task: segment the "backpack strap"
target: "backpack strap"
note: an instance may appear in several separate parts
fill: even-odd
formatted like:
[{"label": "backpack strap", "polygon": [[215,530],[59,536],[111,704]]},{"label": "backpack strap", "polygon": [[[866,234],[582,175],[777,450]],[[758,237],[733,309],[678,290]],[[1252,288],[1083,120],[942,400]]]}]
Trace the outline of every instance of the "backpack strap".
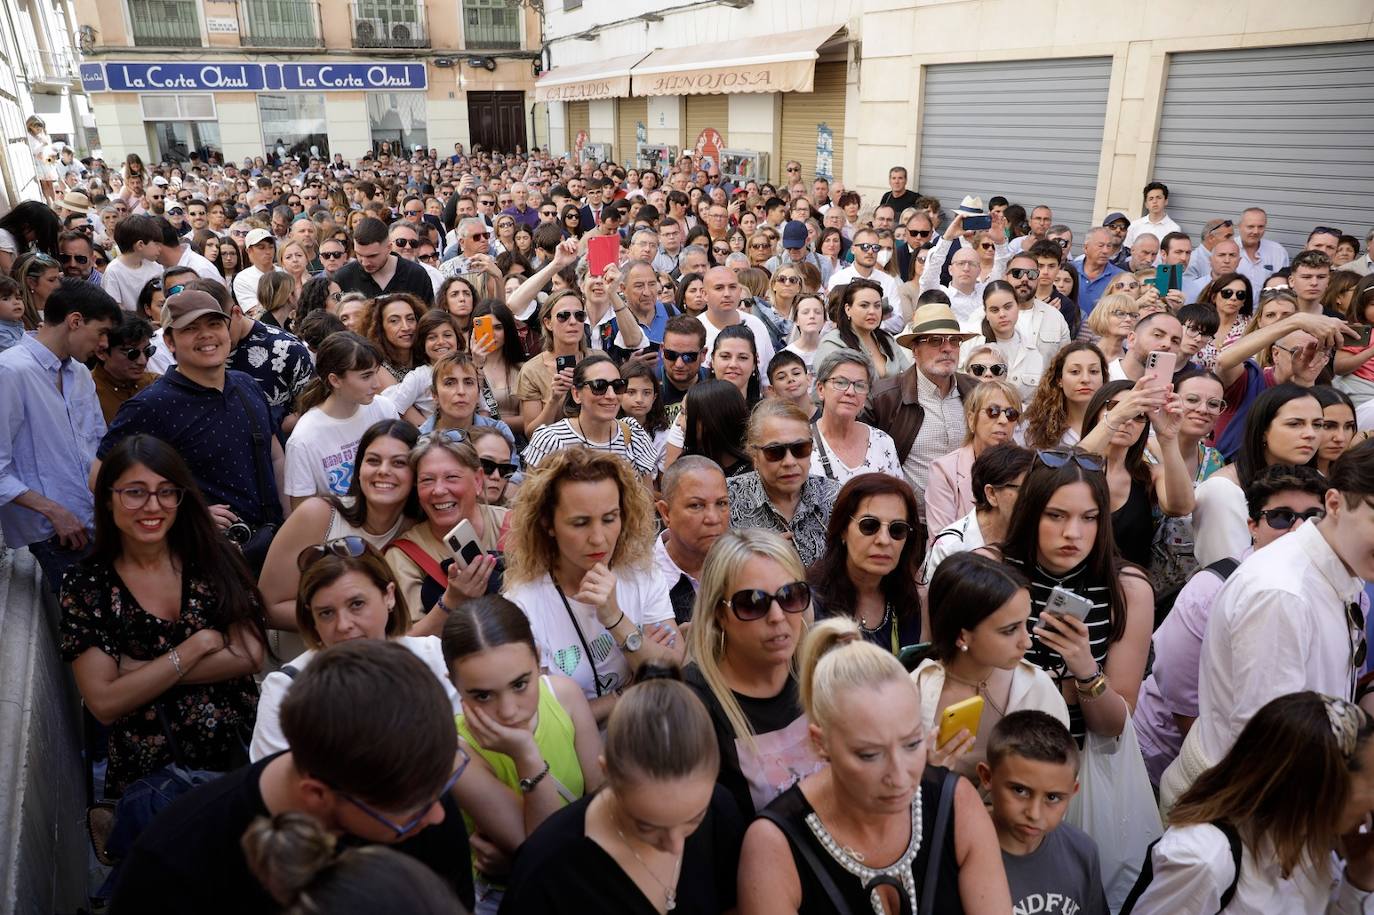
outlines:
[{"label": "backpack strap", "polygon": [[1224,582],[1234,573],[1240,564],[1239,560],[1232,557],[1223,557],[1206,566],[1205,570],[1211,572],[1221,578]]},{"label": "backpack strap", "polygon": [[[1230,904],[1236,893],[1241,873],[1243,846],[1239,833],[1233,824],[1223,821],[1216,821],[1211,824],[1225,835],[1229,846],[1233,863],[1233,876],[1230,883],[1220,896],[1220,904],[1217,915],[1223,912]],[[1126,898],[1120,911],[1120,915],[1131,915],[1135,906],[1153,880],[1153,851],[1160,840],[1156,839],[1147,848],[1141,871],[1135,884]]]},{"label": "backpack strap", "polygon": [[771,822],[782,832],[824,889],[832,910],[837,915],[852,915],[852,910],[848,905],[839,888],[808,841],[807,836],[800,834],[787,819],[769,808],[758,811],[758,816]]},{"label": "backpack strap", "polygon": [[404,538],[394,540],[387,549],[399,549],[428,575],[432,579],[446,588],[448,579],[441,566],[417,544]]},{"label": "backpack strap", "polygon": [[1229,905],[1236,893],[1241,873],[1243,846],[1239,832],[1233,824],[1225,821],[1218,821],[1212,824],[1224,833],[1228,841],[1234,866],[1234,875],[1230,884],[1220,897],[1220,906],[1218,913],[1225,910]]},{"label": "backpack strap", "polygon": [[292,665],[288,664],[279,668],[278,671],[286,675],[290,679],[294,680],[300,672],[299,669]]},{"label": "backpack strap", "polygon": [[934,912],[934,896],[939,880],[939,870],[942,860],[944,842],[943,838],[948,827],[951,816],[955,791],[961,776],[951,770],[946,770],[941,785],[934,827],[929,839],[931,844],[921,890],[921,901],[917,912],[924,913]]}]

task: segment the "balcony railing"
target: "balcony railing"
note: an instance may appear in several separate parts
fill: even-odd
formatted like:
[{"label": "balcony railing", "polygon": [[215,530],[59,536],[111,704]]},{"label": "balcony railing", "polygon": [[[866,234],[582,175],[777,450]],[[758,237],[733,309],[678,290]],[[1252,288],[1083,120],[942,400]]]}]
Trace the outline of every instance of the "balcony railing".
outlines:
[{"label": "balcony railing", "polygon": [[134,45],[142,47],[200,47],[202,43],[196,0],[128,0],[128,4]]},{"label": "balcony railing", "polygon": [[310,48],[323,47],[319,3],[315,0],[239,0],[240,45],[248,47],[281,47]]},{"label": "balcony railing", "polygon": [[353,46],[357,48],[426,48],[430,46],[426,17],[422,0],[355,0],[351,5]]},{"label": "balcony railing", "polygon": [[51,81],[64,82],[78,79],[78,69],[71,51],[61,49],[57,50],[37,50],[38,62],[43,77]]},{"label": "balcony railing", "polygon": [[464,47],[469,50],[502,49],[519,49],[522,45],[522,20],[520,6],[513,0],[463,0],[464,20]]}]

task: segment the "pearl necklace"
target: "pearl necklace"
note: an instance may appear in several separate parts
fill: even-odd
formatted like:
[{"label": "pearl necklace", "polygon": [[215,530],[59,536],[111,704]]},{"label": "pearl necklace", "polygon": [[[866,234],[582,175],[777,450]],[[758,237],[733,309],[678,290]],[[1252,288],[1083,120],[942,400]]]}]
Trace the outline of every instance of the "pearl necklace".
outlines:
[{"label": "pearl necklace", "polygon": [[875,915],[885,915],[886,911],[878,891],[878,885],[896,885],[907,899],[912,911],[916,909],[917,891],[911,865],[919,852],[922,843],[923,817],[920,785],[911,800],[911,836],[907,849],[899,859],[884,868],[871,868],[862,863],[862,855],[847,847],[841,846],[828,831],[817,813],[813,811],[804,820],[817,840],[836,863],[860,880],[864,888],[869,891],[870,903]]},{"label": "pearl necklace", "polygon": [[673,911],[676,906],[676,888],[680,875],[682,860],[680,855],[676,857],[673,883],[671,887],[663,883],[649,866],[642,858],[628,840],[617,824],[616,831],[622,842],[653,880],[660,885],[665,895],[665,911]]}]

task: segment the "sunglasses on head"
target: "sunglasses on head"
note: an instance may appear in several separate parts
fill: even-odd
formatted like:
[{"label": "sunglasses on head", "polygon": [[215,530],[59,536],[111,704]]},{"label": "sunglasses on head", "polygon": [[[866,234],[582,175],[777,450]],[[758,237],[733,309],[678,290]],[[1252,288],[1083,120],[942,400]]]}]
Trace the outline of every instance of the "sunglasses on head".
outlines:
[{"label": "sunglasses on head", "polygon": [[1067,449],[1043,449],[1036,452],[1035,458],[1046,466],[1055,469],[1061,468],[1070,463],[1074,463],[1082,469],[1092,472],[1098,472],[1103,469],[1105,462],[1102,456],[1097,454]]},{"label": "sunglasses on head", "polygon": [[[883,526],[883,522],[875,516],[865,515],[855,520],[859,532],[865,536],[875,536]],[[886,526],[891,539],[895,541],[905,541],[912,529],[911,523],[900,519],[887,522]]]},{"label": "sunglasses on head", "polygon": [[1299,520],[1304,521],[1320,520],[1325,517],[1326,511],[1322,508],[1313,508],[1300,512],[1288,507],[1279,507],[1277,508],[1261,510],[1258,514],[1271,529],[1285,531],[1291,529]]},{"label": "sunglasses on head", "polygon": [[327,555],[335,555],[347,558],[357,558],[363,555],[366,550],[367,544],[363,538],[358,536],[348,536],[327,541],[307,547],[298,554],[297,561],[298,569],[303,572],[315,562]]},{"label": "sunglasses on head", "polygon": [[483,457],[478,459],[483,473],[486,475],[499,474],[503,479],[507,479],[515,473],[517,469],[515,464],[510,462],[499,462]]},{"label": "sunglasses on head", "polygon": [[993,377],[1003,377],[1007,372],[1007,366],[1000,363],[987,364],[977,363],[969,364],[968,371],[976,377],[981,378],[985,375]]},{"label": "sunglasses on head", "polygon": [[811,605],[811,588],[806,582],[798,581],[784,585],[775,592],[771,593],[760,589],[748,589],[740,590],[723,602],[741,622],[755,621],[766,617],[774,601],[786,613],[795,614],[804,612]]},{"label": "sunglasses on head", "polygon": [[1018,421],[1021,415],[1021,410],[1011,407],[1005,407],[993,404],[984,408],[982,412],[991,419],[996,420],[1001,416],[1005,415],[1008,421],[1014,423]]},{"label": "sunglasses on head", "polygon": [[674,362],[681,361],[689,365],[696,363],[700,356],[699,351],[678,351],[670,349],[662,349],[662,356],[665,362]]},{"label": "sunglasses on head", "polygon": [[781,443],[759,446],[757,450],[769,463],[777,463],[782,461],[789,452],[796,459],[800,460],[809,458],[813,451],[814,445],[812,438],[788,443]]},{"label": "sunglasses on head", "polygon": [[603,396],[609,389],[613,390],[616,395],[620,395],[624,393],[627,387],[628,382],[622,378],[618,378],[613,380],[607,379],[595,379],[584,382],[583,386],[591,390],[594,395],[599,396]]}]

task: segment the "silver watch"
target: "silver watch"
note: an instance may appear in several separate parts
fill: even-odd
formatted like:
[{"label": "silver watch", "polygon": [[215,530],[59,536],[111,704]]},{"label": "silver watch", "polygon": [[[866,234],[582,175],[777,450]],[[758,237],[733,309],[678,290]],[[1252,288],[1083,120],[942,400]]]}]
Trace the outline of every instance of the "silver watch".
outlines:
[{"label": "silver watch", "polygon": [[643,645],[642,630],[637,625],[634,630],[627,636],[621,647],[624,651],[635,652],[640,651]]}]

